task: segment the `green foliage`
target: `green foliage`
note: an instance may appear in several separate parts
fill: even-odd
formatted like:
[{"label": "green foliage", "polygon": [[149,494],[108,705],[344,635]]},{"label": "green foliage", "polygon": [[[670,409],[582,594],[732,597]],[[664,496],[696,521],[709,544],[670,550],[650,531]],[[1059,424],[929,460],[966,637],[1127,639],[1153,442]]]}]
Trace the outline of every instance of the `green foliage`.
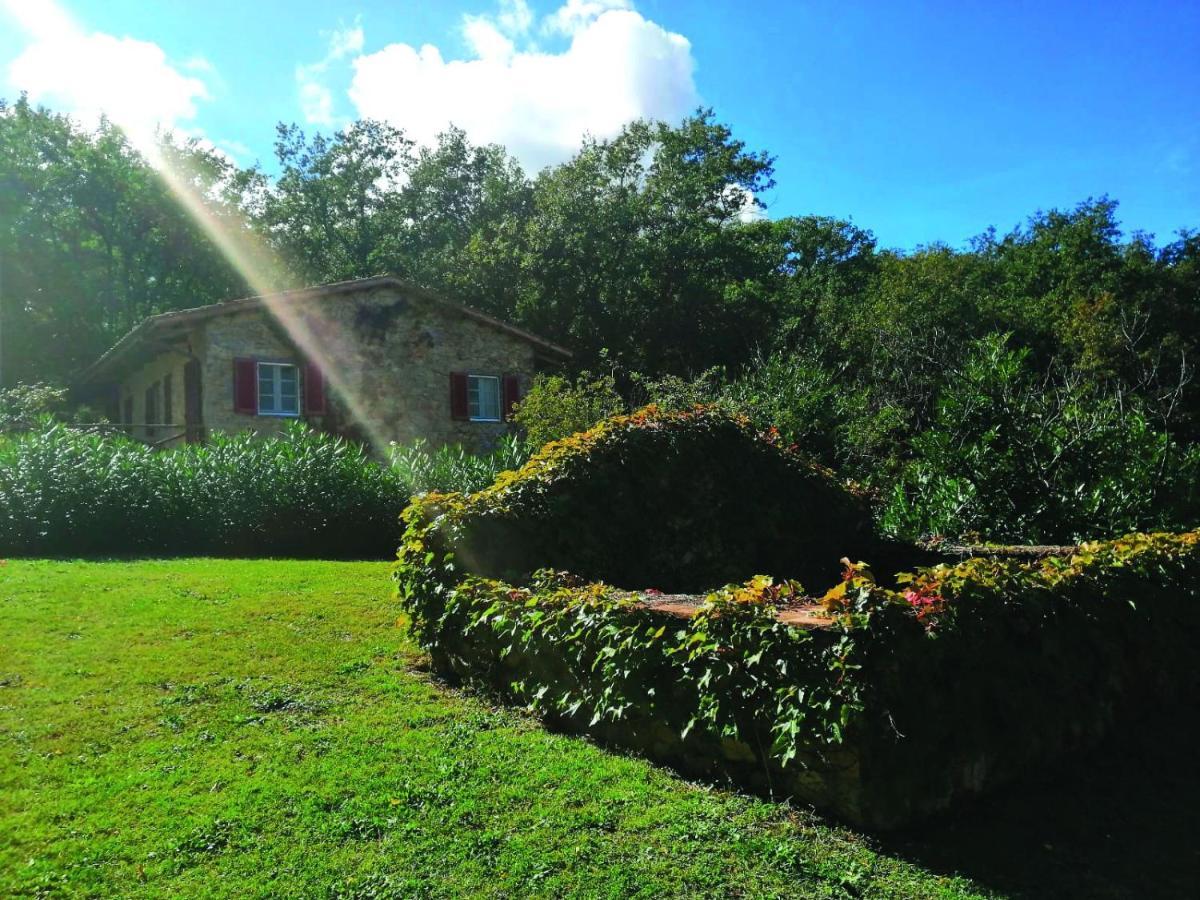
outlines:
[{"label": "green foliage", "polygon": [[328,137],[318,134],[310,138],[296,125],[278,125],[275,151],[281,172],[272,190],[264,192],[259,224],[265,233],[273,235],[277,247],[309,283],[339,281],[376,274],[386,268],[380,259],[384,239],[397,220],[397,196],[392,186],[403,177],[414,144],[402,132],[382,122],[363,119]]},{"label": "green foliage", "polygon": [[841,439],[847,421],[846,412],[853,404],[848,402],[838,378],[815,357],[801,353],[779,353],[762,359],[744,376],[726,387],[725,394],[761,428],[775,427],[784,435],[827,464],[838,460],[838,450],[845,444]]},{"label": "green foliage", "polygon": [[871,681],[874,701],[895,730],[878,734],[874,754],[887,761],[898,790],[946,790],[953,784],[954,771],[931,765],[931,752],[945,760],[972,760],[978,768],[967,777],[1000,781],[1025,775],[1030,764],[1099,742],[1103,736],[1191,700],[1199,686],[1193,656],[1200,629],[1200,531],[1175,534],[1132,534],[1112,541],[1083,543],[1072,555],[1031,562],[983,558],[918,571],[896,597],[910,606],[921,628],[906,627],[897,619],[879,634],[880,642],[865,677]]},{"label": "green foliage", "polygon": [[444,446],[432,451],[422,438],[408,445],[392,445],[389,458],[390,465],[410,494],[432,492],[458,492],[469,493],[481,490],[493,482],[501,472],[518,468],[526,462],[530,455],[529,445],[517,435],[504,435],[490,453],[472,454],[460,446]]},{"label": "green foliage", "polygon": [[[722,575],[764,567],[835,580],[835,549],[886,550],[870,532],[867,510],[825,473],[749,430],[747,422],[710,407],[670,413],[649,407],[542,448],[520,471],[503,474],[496,484],[471,496],[430,494],[416,499],[403,515],[407,526],[396,571],[399,592],[419,638],[443,665],[452,653],[458,673],[477,678],[494,670],[499,660],[519,661],[512,679],[492,683],[526,703],[588,727],[629,718],[645,727],[663,720],[685,738],[691,731],[776,745],[784,762],[796,755],[797,740],[837,742],[858,704],[858,686],[839,677],[850,662],[851,646],[832,631],[815,637],[777,623],[772,605],[802,596],[799,583],[762,577],[712,592],[702,613],[680,625],[639,606],[645,597],[555,570],[569,570],[610,583],[663,585],[669,589],[718,583]],[[795,512],[819,509],[820,529],[809,529]],[[801,682],[813,706],[787,702]],[[749,667],[728,665],[729,658],[753,658]],[[522,670],[525,664],[553,681]]]},{"label": "green foliage", "polygon": [[[105,120],[89,131],[70,118],[33,106],[23,97],[11,105],[0,99],[0,255],[3,261],[0,307],[0,386],[70,379],[146,315],[245,295],[245,285],[202,228],[173,197],[163,180],[116,126]],[[226,157],[191,140],[163,136],[163,156],[207,199],[209,219],[225,229],[229,239],[248,249],[252,245],[243,218],[262,180],[252,171],[239,171]]]},{"label": "green foliage", "polygon": [[[1133,535],[1111,542],[1082,544],[1071,557],[1021,562],[983,559],[924,568],[876,581],[866,563],[848,563],[836,584],[831,563],[839,555],[876,560],[885,576],[917,561],[916,550],[888,544],[870,534],[864,509],[819,470],[749,430],[747,421],[710,408],[667,413],[652,406],[543,447],[524,467],[474,495],[430,494],[419,498],[403,513],[406,527],[395,572],[401,602],[438,669],[485,685],[569,725],[704,771],[780,772],[776,784],[858,821],[889,827],[944,807],[969,784],[974,791],[1098,739],[1144,703],[1186,697],[1196,681],[1188,656],[1200,635],[1200,583],[1195,575],[1200,533]],[[656,607],[666,591],[695,590],[737,572],[771,572],[708,593],[699,612],[681,620]],[[800,603],[825,612],[810,627],[787,625],[776,614]],[[1021,368],[995,341],[993,363],[1011,374]],[[834,583],[816,605],[795,577],[821,589]],[[793,763],[814,776],[786,775]]]},{"label": "green foliage", "polygon": [[0,440],[0,552],[15,555],[177,554],[270,555],[362,558],[389,554],[396,520],[409,495],[399,473],[372,461],[361,447],[296,425],[279,438],[259,439],[247,434],[232,437],[216,436],[210,443],[157,452],[123,437],[88,434],[61,425]]},{"label": "green foliage", "polygon": [[[1195,517],[1149,474],[1161,469],[1164,485],[1184,483],[1200,439],[1200,304],[1200,232],[1185,229],[1168,242],[1121,232],[1116,202],[1105,197],[1039,213],[1004,235],[990,228],[962,249],[935,243],[909,251],[881,248],[869,229],[823,215],[766,219],[761,206],[775,178],[771,156],[749,148],[709,110],[675,123],[634,121],[609,140],[587,139],[567,162],[527,175],[502,146],[477,146],[453,127],[419,150],[403,131],[367,120],[326,135],[279,128],[277,177],[239,168],[193,141],[166,139],[162,151],[209,202],[209,214],[279,287],[393,272],[570,347],[579,370],[613,372],[616,383],[588,398],[576,371],[563,373],[560,395],[526,423],[535,442],[571,434],[620,409],[649,402],[680,410],[695,402],[723,404],[782,434],[886,499],[897,528],[991,533],[1020,538],[1189,524]],[[0,107],[0,184],[12,201],[0,207],[0,254],[5,260],[0,328],[0,385],[69,379],[146,314],[242,295],[247,288],[205,233],[176,204],[154,171],[109,122],[89,130],[23,99]],[[1101,468],[1132,473],[1052,485],[1054,510],[1006,507],[968,443],[952,446],[931,433],[979,341],[998,332],[1027,355],[1028,381],[1050,395],[1046,417],[1062,396],[1083,410],[1072,428],[1104,434]],[[1120,495],[1112,505],[1096,496],[1107,484]],[[1089,526],[1087,510],[1115,510]],[[1084,442],[1070,441],[1064,456],[1081,455]]]},{"label": "green foliage", "polygon": [[624,411],[624,402],[611,376],[593,377],[584,372],[574,380],[558,375],[538,375],[528,393],[513,410],[511,418],[523,431],[528,442],[535,447],[584,431],[606,418]]},{"label": "green foliage", "polygon": [[637,372],[626,373],[629,384],[627,393],[633,397],[633,407],[653,405],[662,410],[676,412],[687,411],[699,406],[718,407],[736,415],[741,409],[739,405],[730,401],[726,394],[725,371],[714,367],[689,378],[676,375],[653,377]]},{"label": "green foliage", "polygon": [[42,420],[60,418],[67,410],[67,389],[49,384],[36,383],[32,384],[18,384],[8,389],[0,389],[0,433],[17,433],[35,428]]},{"label": "green foliage", "polygon": [[522,233],[520,294],[515,313],[524,326],[570,345],[583,366],[596,366],[607,348],[623,366],[652,374],[686,374],[713,365],[735,365],[769,336],[778,311],[774,301],[786,258],[772,224],[762,219],[760,198],[773,186],[773,162],[768,154],[751,151],[708,111],[702,110],[678,124],[633,121],[611,140],[587,139],[575,157],[538,175]]},{"label": "green foliage", "polygon": [[[475,547],[461,542],[463,508],[454,497],[432,498],[411,505],[396,571],[399,595],[416,634],[441,670],[486,686],[557,720],[694,768],[699,757],[719,769],[732,739],[763,767],[785,774],[794,761],[818,777],[794,776],[775,785],[859,821],[891,827],[945,807],[955,795],[1016,777],[1027,767],[1092,743],[1149,703],[1186,699],[1198,684],[1190,653],[1200,635],[1199,533],[1131,535],[1113,542],[1083,544],[1072,557],[1023,562],[978,559],[899,575],[896,591],[877,584],[864,563],[848,566],[842,581],[824,595],[827,623],[814,629],[784,625],[777,611],[804,598],[800,584],[762,576],[709,593],[697,615],[682,622],[654,609],[659,591],[630,592],[545,569],[520,583],[481,575]],[[504,492],[483,492],[489,515],[504,515]]]},{"label": "green foliage", "polygon": [[1042,381],[1029,365],[1029,351],[1009,348],[1007,337],[998,335],[977,342],[962,369],[946,381],[930,428],[912,438],[912,457],[900,473],[883,514],[884,525],[899,533],[959,535],[972,531],[996,540],[1047,542],[1120,534],[1138,527],[1186,527],[1200,520],[1200,447],[1180,447],[1168,434],[1155,430],[1133,400],[1105,394],[1079,380]]},{"label": "green foliage", "polygon": [[517,588],[500,581],[468,577],[442,596],[405,594],[405,605],[423,642],[439,660],[453,656],[452,671],[502,690],[512,699],[584,729],[613,722],[649,738],[655,725],[665,725],[683,741],[694,731],[705,739],[728,738],[770,748],[770,755],[785,766],[803,748],[816,744],[838,744],[861,707],[860,684],[842,676],[856,665],[852,657],[853,646],[842,628],[812,633],[778,623],[773,605],[801,595],[799,585],[759,578],[743,587],[731,586],[710,593],[697,616],[681,621],[644,607],[645,595],[631,595],[597,583],[583,584],[558,572],[538,572],[527,587]]},{"label": "green foliage", "polygon": [[456,552],[477,574],[519,580],[547,566],[626,587],[703,590],[760,572],[815,582],[835,580],[839,556],[892,556],[897,550],[876,535],[866,505],[824,469],[776,443],[774,435],[757,435],[745,420],[709,407],[674,413],[647,407],[631,415],[611,418],[590,430],[544,446],[517,472],[503,473],[494,485],[473,495],[429,495],[409,513],[436,521],[438,552]]},{"label": "green foliage", "polygon": [[[814,815],[735,792],[700,788],[641,758],[605,752],[591,742],[545,731],[530,719],[429,680],[421,654],[387,602],[387,563],[174,559],[163,561],[79,562],[12,560],[2,569],[6,612],[0,620],[0,768],[7,782],[0,813],[0,895],[140,898],[280,895],[329,898],[530,897],[844,896],[844,882],[872,896],[990,897],[991,893],[966,877],[946,876]],[[1168,884],[1188,867],[1151,865],[1162,845],[1163,790],[1153,791],[1126,806],[1109,799],[1106,832],[1138,852],[1137,890]],[[1111,883],[1111,842],[1037,834],[1098,868],[1049,873],[1064,890]],[[1022,829],[1012,827],[996,853],[1015,875],[1023,873]],[[1071,816],[1064,833],[1086,823],[1091,806]],[[1152,809],[1155,823],[1140,843],[1120,839],[1142,833]],[[942,847],[941,834],[922,834],[922,848]],[[1110,794],[1074,789],[1065,799]]]}]

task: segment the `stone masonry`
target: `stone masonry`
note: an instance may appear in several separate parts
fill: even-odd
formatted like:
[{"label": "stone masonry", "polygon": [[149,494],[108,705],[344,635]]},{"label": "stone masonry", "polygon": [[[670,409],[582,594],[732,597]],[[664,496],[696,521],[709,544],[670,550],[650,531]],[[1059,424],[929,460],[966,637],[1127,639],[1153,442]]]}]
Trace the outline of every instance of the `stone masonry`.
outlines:
[{"label": "stone masonry", "polygon": [[[302,364],[307,358],[319,363],[325,378],[326,414],[299,416],[317,427],[368,442],[378,453],[389,443],[424,439],[433,447],[456,443],[473,450],[487,449],[510,427],[504,422],[459,421],[451,416],[450,373],[517,377],[523,395],[538,370],[565,357],[546,344],[388,279],[370,279],[361,290],[343,290],[327,296],[316,291],[280,303],[232,304],[238,308],[200,318],[183,330],[177,330],[151,354],[121,376],[116,391],[123,412],[126,398],[132,398],[134,435],[143,439],[144,390],[171,372],[172,414],[182,428],[185,407],[183,366],[190,358],[200,361],[202,423],[205,433],[254,431],[263,435],[277,432],[294,418],[235,412],[234,359]],[[166,437],[167,429],[159,428],[156,436]]]}]

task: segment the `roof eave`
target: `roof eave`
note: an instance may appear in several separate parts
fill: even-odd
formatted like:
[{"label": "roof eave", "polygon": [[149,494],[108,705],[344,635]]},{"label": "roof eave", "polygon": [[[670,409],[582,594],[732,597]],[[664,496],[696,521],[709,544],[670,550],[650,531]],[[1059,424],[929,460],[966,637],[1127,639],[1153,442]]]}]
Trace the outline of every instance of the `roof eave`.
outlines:
[{"label": "roof eave", "polygon": [[291,302],[386,286],[417,294],[468,317],[530,343],[564,362],[574,356],[569,350],[522,329],[469,307],[449,301],[432,291],[409,283],[391,274],[370,277],[241,298],[192,308],[161,313],[144,319],[76,377],[75,384],[82,386],[96,382],[138,346],[145,337],[168,326],[189,324],[281,301]]}]

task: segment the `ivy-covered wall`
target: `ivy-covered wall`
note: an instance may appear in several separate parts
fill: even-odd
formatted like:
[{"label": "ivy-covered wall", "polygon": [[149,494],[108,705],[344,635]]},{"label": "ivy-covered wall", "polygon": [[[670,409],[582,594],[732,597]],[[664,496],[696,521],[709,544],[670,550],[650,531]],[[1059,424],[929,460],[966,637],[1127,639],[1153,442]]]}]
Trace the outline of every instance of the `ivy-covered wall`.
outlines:
[{"label": "ivy-covered wall", "polygon": [[[1106,543],[1084,544],[1073,555],[1029,561],[985,559],[929,566],[876,582],[868,565],[841,547],[876,550],[891,566],[904,555],[851,513],[864,507],[828,473],[805,466],[796,453],[750,433],[745,423],[708,410],[669,414],[649,409],[547,447],[523,469],[476,495],[428,495],[409,506],[396,574],[400,597],[437,670],[498,691],[559,723],[696,772],[807,801],[859,824],[896,827],[1101,739],[1107,732],[1198,685],[1190,655],[1200,635],[1198,533],[1137,535]],[[571,505],[589,492],[576,483],[609,474],[625,448],[657,447],[639,458],[664,462],[637,478],[669,492],[675,462],[715,442],[736,459],[739,432],[748,470],[781,473],[769,492],[740,514],[709,517],[699,545],[732,550],[726,559],[692,559],[696,580],[741,564],[772,560],[771,574],[704,592],[693,615],[679,615],[651,578],[665,557],[653,540],[655,526],[686,533],[696,504],[665,508],[610,560],[603,557],[605,531],[587,531],[600,512]],[[536,522],[565,526],[574,508],[585,539],[559,541],[543,535]],[[617,505],[629,495],[611,487],[603,515],[637,528],[637,517]],[[481,540],[503,534],[505,525],[534,545],[533,551],[506,543],[492,554]],[[794,530],[761,534],[776,557],[740,537],[760,522]],[[801,516],[786,506],[815,487],[824,499]],[[789,579],[784,546],[808,585]],[[825,510],[831,515],[827,530],[807,524]],[[687,582],[689,571],[669,567],[669,580]],[[643,579],[614,586],[606,572]],[[720,494],[720,480],[704,481]]]},{"label": "ivy-covered wall", "polygon": [[919,551],[886,541],[876,533],[866,499],[772,435],[756,435],[744,419],[703,407],[679,413],[648,407],[633,414],[611,418],[588,431],[546,445],[517,473],[504,473],[493,486],[475,495],[429,496],[422,506],[439,519],[438,540],[456,553],[472,573],[519,581],[537,569],[552,568],[627,588],[652,588],[668,591],[702,591],[758,573],[798,579],[811,586],[831,584],[838,577],[840,556],[912,561]]}]

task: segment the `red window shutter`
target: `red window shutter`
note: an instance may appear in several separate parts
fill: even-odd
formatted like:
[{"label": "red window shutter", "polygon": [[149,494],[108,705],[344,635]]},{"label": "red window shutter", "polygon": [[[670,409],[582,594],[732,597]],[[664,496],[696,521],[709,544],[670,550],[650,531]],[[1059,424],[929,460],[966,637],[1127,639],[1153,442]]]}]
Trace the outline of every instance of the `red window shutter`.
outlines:
[{"label": "red window shutter", "polygon": [[514,405],[520,400],[520,387],[518,375],[512,374],[507,374],[503,376],[502,387],[502,419],[507,421]]},{"label": "red window shutter", "polygon": [[304,411],[308,414],[323,415],[326,411],[326,398],[325,379],[316,364],[309,362],[304,365]]},{"label": "red window shutter", "polygon": [[256,360],[249,358],[235,358],[233,362],[234,368],[234,411],[240,413],[253,414],[257,413],[257,371]]},{"label": "red window shutter", "polygon": [[465,420],[469,419],[468,404],[468,381],[466,373],[452,372],[450,376],[450,400],[451,418],[457,420]]}]

